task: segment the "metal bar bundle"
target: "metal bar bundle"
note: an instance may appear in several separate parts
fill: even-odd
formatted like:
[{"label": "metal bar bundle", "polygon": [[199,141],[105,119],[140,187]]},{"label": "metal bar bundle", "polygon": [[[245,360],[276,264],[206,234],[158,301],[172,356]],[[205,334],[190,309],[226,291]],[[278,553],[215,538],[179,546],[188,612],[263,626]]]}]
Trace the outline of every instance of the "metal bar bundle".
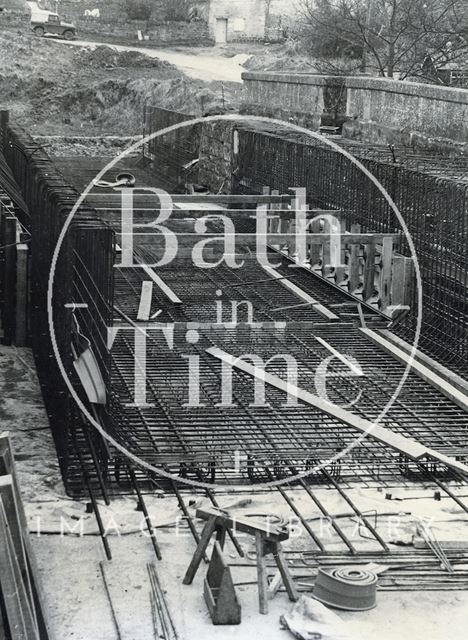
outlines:
[{"label": "metal bar bundle", "polygon": [[159,640],[178,640],[179,636],[163,590],[161,585],[156,567],[153,563],[148,563],[147,568],[151,586],[150,597],[152,608],[155,637]]}]

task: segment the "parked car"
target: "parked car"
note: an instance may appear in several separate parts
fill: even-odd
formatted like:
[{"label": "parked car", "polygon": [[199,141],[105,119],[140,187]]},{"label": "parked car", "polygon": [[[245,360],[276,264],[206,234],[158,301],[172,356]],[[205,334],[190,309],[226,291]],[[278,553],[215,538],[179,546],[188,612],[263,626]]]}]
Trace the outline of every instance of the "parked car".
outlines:
[{"label": "parked car", "polygon": [[47,13],[40,15],[33,15],[31,21],[31,27],[35,35],[41,37],[47,34],[60,36],[68,40],[73,40],[76,36],[76,28],[73,24],[62,21],[58,14],[52,13]]}]

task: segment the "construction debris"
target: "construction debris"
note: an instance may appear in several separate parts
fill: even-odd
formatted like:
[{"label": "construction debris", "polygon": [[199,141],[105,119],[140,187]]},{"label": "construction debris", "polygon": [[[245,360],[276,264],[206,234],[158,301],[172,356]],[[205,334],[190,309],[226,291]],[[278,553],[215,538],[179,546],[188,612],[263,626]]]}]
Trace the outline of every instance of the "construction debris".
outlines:
[{"label": "construction debris", "polygon": [[300,640],[310,640],[314,639],[327,640],[355,640],[339,617],[318,601],[306,596],[302,596],[289,612],[281,616],[280,620],[284,627],[290,631],[294,636]]}]

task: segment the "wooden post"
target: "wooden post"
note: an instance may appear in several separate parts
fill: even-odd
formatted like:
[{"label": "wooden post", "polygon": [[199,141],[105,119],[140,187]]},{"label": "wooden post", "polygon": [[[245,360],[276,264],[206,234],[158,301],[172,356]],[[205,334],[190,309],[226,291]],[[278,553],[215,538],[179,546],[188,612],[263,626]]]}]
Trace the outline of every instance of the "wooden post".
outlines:
[{"label": "wooden post", "polygon": [[[351,244],[349,251],[349,293],[354,294],[361,284],[360,273],[360,244]],[[351,233],[361,233],[361,225],[357,224],[353,224],[351,227]]]},{"label": "wooden post", "polygon": [[[330,239],[325,240],[322,245],[322,263],[321,268],[322,272],[321,276],[325,278],[328,276],[331,262],[331,248]],[[327,233],[330,233],[331,227],[330,222],[326,219],[324,219],[324,228],[323,230],[325,237]]]},{"label": "wooden post", "polygon": [[255,532],[255,537],[257,572],[258,589],[259,605],[259,610],[261,614],[268,614],[268,576],[266,562],[264,552],[264,537],[260,531]]},{"label": "wooden post", "polygon": [[[282,212],[283,205],[278,202],[270,205],[270,209],[272,213],[271,218],[269,217],[268,229],[268,233],[279,233],[281,228],[281,216],[285,214]],[[278,196],[280,195],[278,190],[272,190],[271,195],[274,196]]]},{"label": "wooden post", "polygon": [[[310,264],[313,269],[318,269],[321,259],[321,250],[320,245],[316,244],[310,244],[309,257],[310,255]],[[314,235],[320,233],[320,219],[314,219],[310,225],[311,231]]]},{"label": "wooden post", "polygon": [[4,237],[3,235],[4,253],[4,311],[3,315],[4,323],[4,342],[10,344],[14,341],[15,325],[16,270],[16,219],[12,214],[5,213],[3,220]]},{"label": "wooden post", "polygon": [[183,580],[183,585],[191,585],[201,562],[202,561],[211,538],[217,527],[216,517],[212,517],[206,524],[204,528],[198,545],[194,555]]},{"label": "wooden post", "polygon": [[412,258],[401,256],[394,256],[393,261],[393,265],[391,291],[391,302],[392,306],[411,306],[412,301],[411,297],[412,287],[412,283],[414,272],[414,267]]},{"label": "wooden post", "polygon": [[26,558],[22,536],[21,524],[17,504],[17,498],[15,494],[13,475],[4,475],[0,477],[0,497],[4,507],[6,514],[8,514],[8,526],[13,544],[15,557],[20,569],[23,578],[26,577],[27,565]]},{"label": "wooden post", "polygon": [[29,248],[27,244],[21,242],[21,228],[18,222],[16,222],[16,285],[15,330],[15,336],[14,341],[17,346],[27,346],[28,322],[28,264]]},{"label": "wooden post", "polygon": [[289,568],[280,544],[275,542],[276,543],[271,543],[271,552],[273,555],[277,565],[288,595],[290,601],[297,601],[299,598],[294,582],[290,573]]},{"label": "wooden post", "polygon": [[368,301],[373,295],[375,287],[375,258],[376,252],[374,243],[370,243],[365,246],[365,255],[363,293],[363,300]]},{"label": "wooden post", "polygon": [[152,300],[153,290],[153,281],[143,281],[141,286],[141,290],[140,301],[137,318],[138,321],[147,321],[150,319],[151,311]]},{"label": "wooden post", "polygon": [[384,238],[383,243],[381,261],[380,284],[380,307],[384,314],[391,303],[391,290],[392,270],[393,248],[393,240],[392,236],[387,238]]},{"label": "wooden post", "polygon": [[338,232],[339,246],[336,242],[334,248],[336,262],[340,264],[335,265],[335,284],[339,286],[343,285],[346,278],[345,250],[346,232],[346,221],[341,217],[340,217],[336,231]]}]

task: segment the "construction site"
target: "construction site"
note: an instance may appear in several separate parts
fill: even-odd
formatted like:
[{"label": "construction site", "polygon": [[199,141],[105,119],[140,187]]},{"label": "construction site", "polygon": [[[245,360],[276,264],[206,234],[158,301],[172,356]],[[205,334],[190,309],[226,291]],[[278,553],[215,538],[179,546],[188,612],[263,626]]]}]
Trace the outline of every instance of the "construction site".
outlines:
[{"label": "construction site", "polygon": [[127,142],[113,154],[89,153],[84,134],[76,145],[46,144],[5,108],[0,119],[0,289],[2,344],[0,348],[0,636],[13,640],[191,640],[233,637],[361,639],[465,637],[468,596],[468,222],[467,91],[382,80],[245,72],[236,107],[210,114],[143,104],[131,116]]}]

